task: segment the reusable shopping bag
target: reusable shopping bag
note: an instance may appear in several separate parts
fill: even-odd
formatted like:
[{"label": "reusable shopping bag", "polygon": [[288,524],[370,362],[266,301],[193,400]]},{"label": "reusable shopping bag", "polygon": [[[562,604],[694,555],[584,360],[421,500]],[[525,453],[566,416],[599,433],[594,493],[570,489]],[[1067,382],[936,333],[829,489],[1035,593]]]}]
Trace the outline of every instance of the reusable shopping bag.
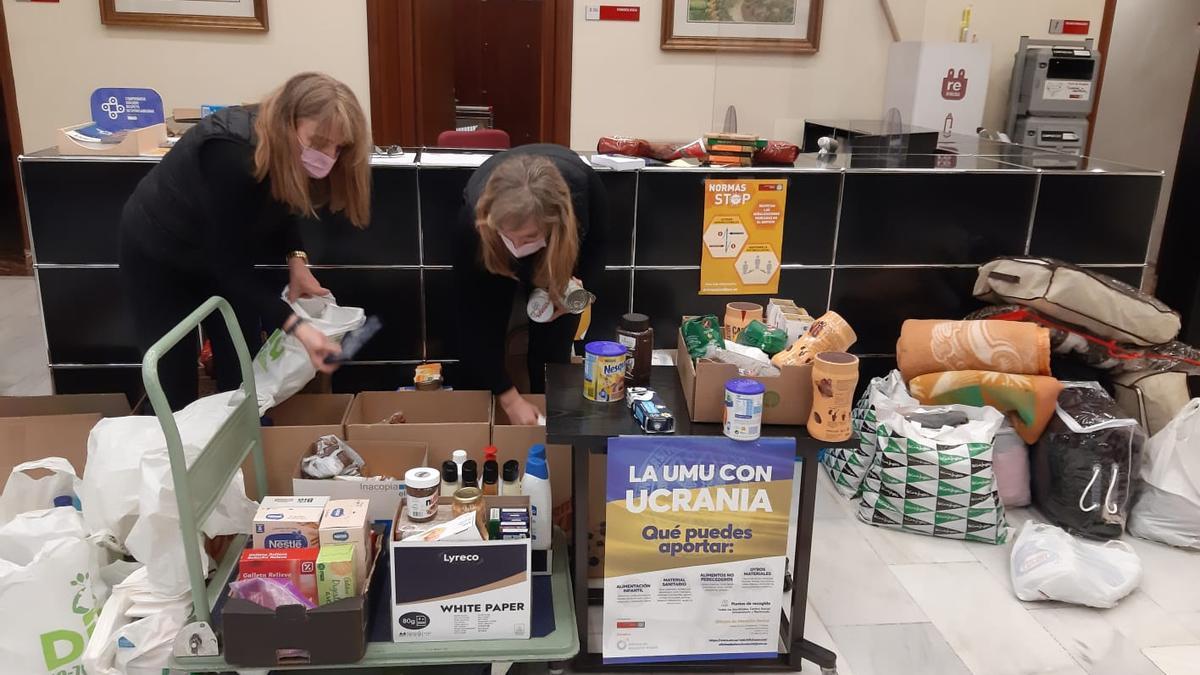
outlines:
[{"label": "reusable shopping bag", "polygon": [[993,470],[993,441],[1004,419],[994,408],[948,405],[933,407],[906,406],[881,410],[878,421],[877,436],[878,449],[862,487],[862,497],[858,513],[860,520],[875,525],[942,537],[999,544],[1006,541],[1007,525]]}]

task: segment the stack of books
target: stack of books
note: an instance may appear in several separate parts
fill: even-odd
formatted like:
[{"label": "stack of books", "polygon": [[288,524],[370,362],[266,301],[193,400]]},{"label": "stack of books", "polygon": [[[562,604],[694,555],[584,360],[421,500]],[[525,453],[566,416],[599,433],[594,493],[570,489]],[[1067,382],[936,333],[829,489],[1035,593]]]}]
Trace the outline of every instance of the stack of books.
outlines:
[{"label": "stack of books", "polygon": [[705,142],[709,155],[710,164],[716,166],[751,166],[754,153],[766,145],[766,140],[753,135],[739,134],[713,133],[705,135]]}]

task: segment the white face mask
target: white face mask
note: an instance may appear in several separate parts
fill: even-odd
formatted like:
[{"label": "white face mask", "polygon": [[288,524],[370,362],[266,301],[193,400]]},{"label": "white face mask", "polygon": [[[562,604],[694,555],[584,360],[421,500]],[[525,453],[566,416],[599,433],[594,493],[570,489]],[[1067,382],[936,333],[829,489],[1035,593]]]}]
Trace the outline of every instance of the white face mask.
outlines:
[{"label": "white face mask", "polygon": [[527,257],[536,253],[548,245],[544,237],[519,247],[514,244],[509,238],[502,233],[498,233],[506,247],[515,258],[522,258]]}]

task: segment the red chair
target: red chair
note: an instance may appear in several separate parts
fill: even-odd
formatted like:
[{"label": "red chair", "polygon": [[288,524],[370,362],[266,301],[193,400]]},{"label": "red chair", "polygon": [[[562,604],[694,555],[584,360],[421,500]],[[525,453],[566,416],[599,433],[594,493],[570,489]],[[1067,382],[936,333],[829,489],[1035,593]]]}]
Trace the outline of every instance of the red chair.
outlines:
[{"label": "red chair", "polygon": [[510,137],[507,132],[497,129],[486,128],[473,131],[465,131],[451,130],[440,132],[437,142],[438,147],[449,148],[474,149],[488,149],[505,150],[511,147]]}]

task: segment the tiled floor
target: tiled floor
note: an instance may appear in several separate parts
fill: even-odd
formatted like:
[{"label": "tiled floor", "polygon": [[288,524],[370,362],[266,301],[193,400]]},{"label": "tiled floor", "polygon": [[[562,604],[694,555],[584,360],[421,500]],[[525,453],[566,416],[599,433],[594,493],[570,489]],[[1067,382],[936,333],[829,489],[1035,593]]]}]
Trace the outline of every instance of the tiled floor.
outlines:
[{"label": "tiled floor", "polygon": [[[1200,555],[1130,538],[1144,568],[1142,586],[1112,610],[1099,610],[1056,603],[1023,603],[1013,595],[1009,578],[1009,545],[997,546],[953,541],[876,528],[857,521],[853,503],[840,497],[823,472],[819,481],[806,637],[838,653],[840,675],[1007,675],[1089,673],[1119,675],[1195,675],[1200,672]],[[46,352],[34,286],[30,278],[0,278],[0,394],[37,394],[51,391]],[[1009,522],[1016,528],[1037,514],[1024,508],[1008,511]],[[545,668],[524,667],[522,673],[541,673]]]}]

